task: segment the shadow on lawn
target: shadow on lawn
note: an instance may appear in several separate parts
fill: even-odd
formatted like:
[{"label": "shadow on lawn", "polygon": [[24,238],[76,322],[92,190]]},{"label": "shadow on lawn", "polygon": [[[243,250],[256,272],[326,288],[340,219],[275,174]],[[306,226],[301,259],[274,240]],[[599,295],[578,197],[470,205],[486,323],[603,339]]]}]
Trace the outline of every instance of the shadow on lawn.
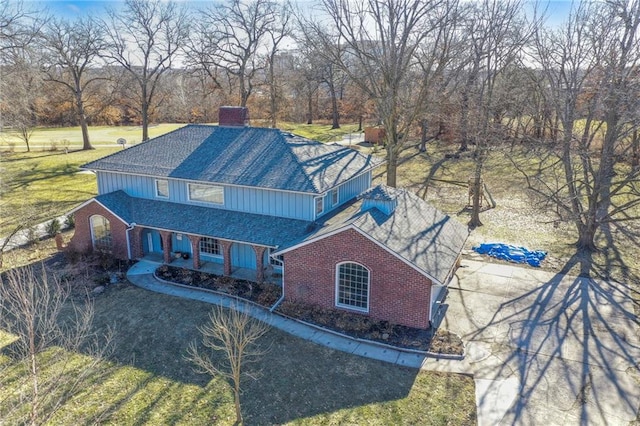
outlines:
[{"label": "shadow on lawn", "polygon": [[[596,265],[590,255],[574,255],[552,279],[520,292],[510,292],[487,323],[470,336],[470,340],[480,341],[492,337],[498,330],[508,333],[504,340],[508,348],[505,355],[501,353],[504,361],[494,374],[499,377],[514,375],[520,380],[519,393],[505,420],[505,424],[533,424],[542,421],[541,414],[550,422],[568,422],[574,424],[608,424],[623,421],[627,422],[636,415],[640,401],[638,360],[640,355],[637,331],[639,323],[636,313],[639,304],[630,295],[632,289],[627,284],[603,281],[599,278],[609,277],[606,267],[610,264]],[[579,269],[579,277],[568,276],[575,268]]]},{"label": "shadow on lawn", "polygon": [[[413,387],[418,370],[403,368],[325,348],[291,336],[273,328],[259,343],[270,349],[255,366],[257,380],[248,379],[243,382],[243,413],[247,424],[274,424],[364,405],[406,398]],[[199,338],[196,327],[206,321],[211,305],[153,293],[125,284],[117,284],[96,300],[96,325],[98,329],[112,323],[116,329],[114,361],[120,364],[129,365],[149,373],[154,377],[162,376],[178,383],[198,385],[203,391],[201,397],[209,404],[230,404],[218,393],[210,391],[212,377],[195,373],[190,363],[184,359],[188,343]],[[148,392],[147,383],[139,383],[112,403],[102,416],[107,418],[144,392]],[[141,422],[162,403],[166,396],[159,394],[145,400],[148,406],[139,412]],[[181,409],[185,414],[190,410]]]}]

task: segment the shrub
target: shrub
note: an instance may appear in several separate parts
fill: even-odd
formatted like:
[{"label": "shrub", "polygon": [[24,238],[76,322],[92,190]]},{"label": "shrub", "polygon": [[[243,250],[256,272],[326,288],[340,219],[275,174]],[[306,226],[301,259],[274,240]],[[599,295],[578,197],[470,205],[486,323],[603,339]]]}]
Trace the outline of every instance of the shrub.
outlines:
[{"label": "shrub", "polygon": [[49,222],[47,223],[46,228],[45,230],[48,236],[52,237],[59,233],[61,229],[61,227],[60,223],[56,217]]},{"label": "shrub", "polygon": [[64,223],[66,228],[73,229],[75,226],[75,221],[74,216],[75,215],[71,214],[67,216]]}]

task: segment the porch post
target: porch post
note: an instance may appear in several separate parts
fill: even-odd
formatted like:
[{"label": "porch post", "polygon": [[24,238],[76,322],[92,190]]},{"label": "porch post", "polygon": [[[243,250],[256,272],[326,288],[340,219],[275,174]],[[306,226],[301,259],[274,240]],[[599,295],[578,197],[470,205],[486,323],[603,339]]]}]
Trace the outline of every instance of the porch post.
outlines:
[{"label": "porch post", "polygon": [[201,269],[200,249],[199,249],[201,237],[194,235],[187,235],[191,243],[192,252],[193,264],[194,269]]},{"label": "porch post", "polygon": [[256,255],[256,281],[261,284],[264,280],[264,272],[263,257],[266,247],[260,246],[252,245]]},{"label": "porch post", "polygon": [[219,240],[219,244],[221,245],[223,253],[223,258],[224,264],[223,275],[230,276],[232,272],[231,263],[231,247],[233,243],[231,241],[223,240]]},{"label": "porch post", "polygon": [[171,253],[172,251],[172,232],[164,231],[159,231],[163,242],[163,257],[164,263],[170,263],[172,259]]},{"label": "porch post", "polygon": [[131,231],[130,236],[131,236],[130,240],[131,248],[131,255],[133,259],[138,259],[143,257],[144,253],[142,241],[142,235],[143,227],[135,226]]}]

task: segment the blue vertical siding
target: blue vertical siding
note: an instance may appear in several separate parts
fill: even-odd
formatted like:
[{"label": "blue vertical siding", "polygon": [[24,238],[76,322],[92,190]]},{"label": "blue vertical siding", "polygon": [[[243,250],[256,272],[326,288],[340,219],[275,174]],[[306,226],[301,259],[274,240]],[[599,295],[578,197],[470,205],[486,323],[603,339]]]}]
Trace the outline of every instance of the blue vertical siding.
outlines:
[{"label": "blue vertical siding", "polygon": [[178,234],[173,232],[172,241],[172,251],[176,252],[178,251],[183,252],[192,253],[190,241],[186,234],[179,234],[182,235],[181,239],[178,239]]},{"label": "blue vertical siding", "polygon": [[[204,205],[213,208],[222,208],[230,210],[304,220],[315,220],[315,203],[313,194],[268,190],[257,188],[228,186],[224,186],[225,198],[225,205],[215,205],[188,201],[188,181],[169,179],[169,198],[163,200],[180,203]],[[155,178],[151,177],[107,172],[97,172],[99,194],[122,190],[131,196],[150,199],[160,199],[155,196]],[[338,187],[339,195],[338,204],[332,205],[331,190],[324,194],[324,209],[322,214],[326,214],[342,204],[350,200],[371,186],[371,172],[367,172],[344,183]]]},{"label": "blue vertical siding", "polygon": [[253,269],[255,270],[257,266],[256,261],[256,255],[254,249],[250,245],[239,243],[233,243],[231,250],[231,263],[232,267],[239,267]]}]

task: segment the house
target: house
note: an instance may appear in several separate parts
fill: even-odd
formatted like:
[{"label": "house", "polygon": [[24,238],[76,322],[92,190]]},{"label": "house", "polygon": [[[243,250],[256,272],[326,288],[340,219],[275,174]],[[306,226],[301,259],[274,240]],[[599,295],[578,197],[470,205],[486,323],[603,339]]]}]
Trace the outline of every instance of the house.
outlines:
[{"label": "house", "polygon": [[155,254],[170,264],[177,253],[185,253],[197,270],[207,263],[219,263],[224,275],[232,275],[240,269],[254,271],[257,282],[276,274],[281,277],[284,300],[297,300],[337,309],[343,309],[414,327],[427,328],[435,312],[434,307],[454,272],[467,235],[465,227],[405,190],[372,185],[372,173],[383,161],[345,147],[323,144],[275,129],[249,127],[246,108],[222,107],[218,126],[190,125],[87,164],[83,168],[96,172],[99,195],[74,209],[76,230],[68,247],[80,251],[100,250],[122,259],[136,259]]}]

